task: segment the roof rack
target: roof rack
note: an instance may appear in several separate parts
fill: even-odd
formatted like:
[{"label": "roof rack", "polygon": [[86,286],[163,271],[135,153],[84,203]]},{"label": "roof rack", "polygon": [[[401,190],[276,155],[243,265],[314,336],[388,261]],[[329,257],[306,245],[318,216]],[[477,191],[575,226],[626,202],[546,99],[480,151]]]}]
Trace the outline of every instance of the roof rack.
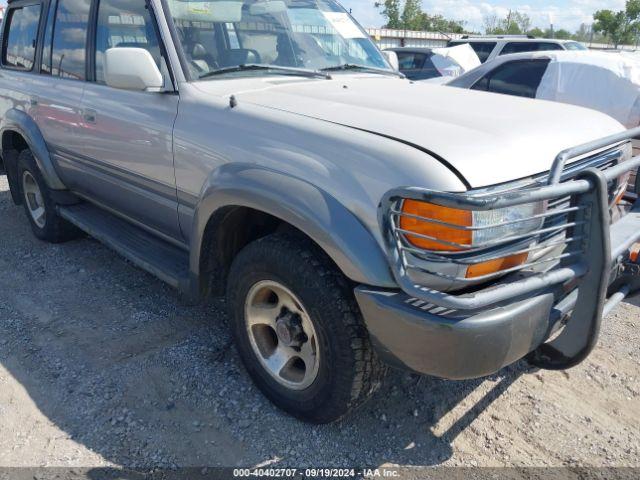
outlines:
[{"label": "roof rack", "polygon": [[492,38],[507,39],[511,38],[515,39],[520,38],[533,39],[538,38],[533,35],[525,34],[519,35],[464,35],[460,38],[465,39],[475,39]]}]

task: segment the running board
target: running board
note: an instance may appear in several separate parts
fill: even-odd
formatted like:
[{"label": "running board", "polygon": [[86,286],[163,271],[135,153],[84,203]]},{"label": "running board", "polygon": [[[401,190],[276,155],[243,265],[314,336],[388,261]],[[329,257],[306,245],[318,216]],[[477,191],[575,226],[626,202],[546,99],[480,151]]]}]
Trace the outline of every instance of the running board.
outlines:
[{"label": "running board", "polygon": [[178,247],[100,208],[87,203],[83,203],[78,205],[58,207],[59,214],[65,219],[141,268],[183,292],[188,290],[189,274],[189,254]]}]

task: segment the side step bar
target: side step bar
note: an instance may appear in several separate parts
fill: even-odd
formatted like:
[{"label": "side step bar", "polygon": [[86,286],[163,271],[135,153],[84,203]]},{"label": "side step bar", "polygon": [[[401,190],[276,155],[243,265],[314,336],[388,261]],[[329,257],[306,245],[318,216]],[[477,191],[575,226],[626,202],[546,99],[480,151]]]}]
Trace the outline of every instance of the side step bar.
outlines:
[{"label": "side step bar", "polygon": [[139,267],[147,271],[180,291],[187,291],[189,279],[189,254],[185,251],[114,215],[100,208],[87,203],[70,206],[62,206],[58,207],[59,214],[64,218],[88,234],[115,251]]}]

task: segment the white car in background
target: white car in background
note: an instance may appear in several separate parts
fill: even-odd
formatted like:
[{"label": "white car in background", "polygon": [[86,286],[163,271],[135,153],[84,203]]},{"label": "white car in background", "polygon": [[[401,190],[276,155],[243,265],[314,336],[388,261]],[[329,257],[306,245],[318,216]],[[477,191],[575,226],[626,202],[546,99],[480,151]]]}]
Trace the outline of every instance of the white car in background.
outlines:
[{"label": "white car in background", "polygon": [[468,44],[473,48],[482,63],[492,60],[502,55],[530,52],[543,51],[558,51],[567,50],[572,51],[583,50],[587,50],[586,46],[576,41],[570,40],[539,38],[529,35],[513,35],[481,36],[465,35],[459,39],[449,40],[447,47],[453,47]]},{"label": "white car in background", "polygon": [[[448,86],[560,102],[589,108],[608,114],[630,129],[640,125],[640,54],[633,52],[562,51],[532,52],[500,56],[444,84]],[[640,140],[636,139],[633,143],[636,154],[640,153]]]},{"label": "white car in background", "polygon": [[640,55],[612,52],[557,51],[514,54],[497,58],[446,83],[449,86],[559,102],[590,108],[610,115],[629,128],[640,125]]},{"label": "white car in background", "polygon": [[399,47],[387,49],[384,52],[387,57],[395,55],[397,62],[392,59],[392,64],[410,80],[421,81],[428,81],[434,83],[444,83],[465,73],[481,65],[480,61],[476,53],[470,46],[465,44],[454,47],[436,48],[412,47]]}]

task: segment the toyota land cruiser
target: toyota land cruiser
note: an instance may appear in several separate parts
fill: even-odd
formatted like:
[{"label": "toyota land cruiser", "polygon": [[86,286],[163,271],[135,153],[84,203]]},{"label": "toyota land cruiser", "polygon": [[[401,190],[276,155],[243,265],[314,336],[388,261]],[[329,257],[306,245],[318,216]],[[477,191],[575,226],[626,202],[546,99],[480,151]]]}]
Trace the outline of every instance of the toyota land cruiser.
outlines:
[{"label": "toyota land cruiser", "polygon": [[629,252],[640,236],[640,211],[634,195],[627,192],[629,173],[640,166],[640,157],[632,158],[629,139],[637,135],[601,113],[571,106],[415,83],[396,72],[349,14],[333,0],[10,0],[1,33],[0,98],[1,156],[15,204],[23,204],[34,235],[47,242],[64,242],[84,231],[173,286],[192,302],[226,294],[230,320],[241,358],[258,387],[279,407],[309,422],[330,422],[358,406],[379,387],[389,364],[430,375],[458,379],[486,376],[524,357],[541,368],[560,369],[579,364],[596,345],[601,318],[637,287],[635,256]]}]

